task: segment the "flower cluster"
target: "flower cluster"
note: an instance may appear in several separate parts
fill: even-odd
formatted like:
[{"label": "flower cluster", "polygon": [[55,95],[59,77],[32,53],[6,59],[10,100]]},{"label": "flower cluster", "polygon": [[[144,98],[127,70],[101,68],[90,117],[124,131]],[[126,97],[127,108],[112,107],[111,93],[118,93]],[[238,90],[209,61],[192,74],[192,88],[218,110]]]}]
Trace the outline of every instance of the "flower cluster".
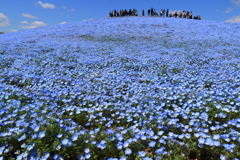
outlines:
[{"label": "flower cluster", "polygon": [[186,19],[171,19],[148,17],[124,17],[116,21],[114,17],[39,28],[0,35],[0,159],[6,158],[27,159],[121,159],[166,159],[172,157],[179,159],[240,159],[240,44],[238,32],[240,24],[234,23],[206,21],[197,21]]}]

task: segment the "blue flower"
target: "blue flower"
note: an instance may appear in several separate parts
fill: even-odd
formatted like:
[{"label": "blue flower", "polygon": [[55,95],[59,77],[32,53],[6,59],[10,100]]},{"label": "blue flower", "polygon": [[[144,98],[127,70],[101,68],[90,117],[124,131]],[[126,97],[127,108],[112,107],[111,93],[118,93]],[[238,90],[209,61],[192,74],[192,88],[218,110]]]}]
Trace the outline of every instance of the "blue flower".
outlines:
[{"label": "blue flower", "polygon": [[144,151],[139,151],[138,154],[139,157],[144,157],[146,154],[146,152]]},{"label": "blue flower", "polygon": [[185,136],[188,140],[191,136],[189,133],[186,133]]},{"label": "blue flower", "polygon": [[220,139],[220,135],[215,135],[214,134],[213,139],[216,140]]},{"label": "blue flower", "polygon": [[85,153],[89,153],[90,152],[90,148],[85,148],[84,151]]},{"label": "blue flower", "polygon": [[80,160],[85,160],[85,156],[84,156],[80,154],[77,156],[77,159]]},{"label": "blue flower", "polygon": [[132,150],[128,148],[125,150],[125,153],[126,155],[130,155],[132,152]]},{"label": "blue flower", "polygon": [[118,144],[117,147],[118,150],[121,150],[123,146],[124,145]]},{"label": "blue flower", "polygon": [[44,137],[45,137],[45,131],[41,131],[38,135],[38,136],[40,139]]},{"label": "blue flower", "polygon": [[129,141],[125,141],[123,144],[123,147],[126,148],[129,146],[130,142]]},{"label": "blue flower", "polygon": [[106,129],[106,134],[114,134],[116,132],[111,129]]},{"label": "blue flower", "polygon": [[201,137],[198,139],[199,144],[204,144],[205,143],[205,139]]},{"label": "blue flower", "polygon": [[61,142],[62,145],[67,146],[69,141],[69,140],[65,138],[65,140],[64,138]]},{"label": "blue flower", "polygon": [[115,139],[115,137],[114,136],[110,136],[107,138],[111,141],[114,141]]},{"label": "blue flower", "polygon": [[152,160],[152,158],[146,157],[144,157],[143,160]]},{"label": "blue flower", "polygon": [[35,143],[33,143],[33,144],[28,146],[27,149],[29,151],[33,149],[35,145]]},{"label": "blue flower", "polygon": [[91,155],[90,153],[86,153],[85,156],[86,159],[88,159],[92,156]]},{"label": "blue flower", "polygon": [[207,138],[205,142],[206,145],[208,145],[212,146],[213,144],[213,142],[211,138]]},{"label": "blue flower", "polygon": [[165,149],[165,147],[163,145],[162,147],[156,150],[155,153],[159,155],[163,154]]},{"label": "blue flower", "polygon": [[127,157],[126,156],[122,156],[119,160],[127,160]]},{"label": "blue flower", "polygon": [[150,147],[155,147],[156,143],[155,141],[151,141],[148,145]]},{"label": "blue flower", "polygon": [[220,160],[226,160],[228,158],[226,156],[222,155],[220,155]]},{"label": "blue flower", "polygon": [[218,141],[213,141],[213,145],[216,146],[220,146],[222,144]]},{"label": "blue flower", "polygon": [[22,135],[19,139],[18,137],[18,141],[21,141],[25,139],[26,137],[25,133],[24,135]]},{"label": "blue flower", "polygon": [[76,141],[78,138],[78,134],[75,134],[71,137],[72,141]]},{"label": "blue flower", "polygon": [[103,140],[99,143],[104,144],[108,143],[107,142],[106,140]]},{"label": "blue flower", "polygon": [[55,149],[57,150],[61,149],[61,145],[57,145]]},{"label": "blue flower", "polygon": [[165,132],[163,131],[159,131],[158,134],[159,136],[163,134]]},{"label": "blue flower", "polygon": [[53,158],[54,160],[58,160],[61,156],[57,155],[59,154],[54,154]]},{"label": "blue flower", "polygon": [[50,155],[50,153],[48,152],[44,152],[44,157],[48,158]]}]

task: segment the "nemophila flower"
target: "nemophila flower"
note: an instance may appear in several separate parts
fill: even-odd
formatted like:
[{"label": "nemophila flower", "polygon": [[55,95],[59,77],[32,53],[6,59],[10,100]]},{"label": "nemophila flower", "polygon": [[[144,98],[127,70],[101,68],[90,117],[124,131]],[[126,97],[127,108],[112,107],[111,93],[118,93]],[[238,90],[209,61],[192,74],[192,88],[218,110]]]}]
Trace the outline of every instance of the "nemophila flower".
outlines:
[{"label": "nemophila flower", "polygon": [[207,145],[208,145],[212,146],[213,142],[211,138],[206,138],[205,143]]},{"label": "nemophila flower", "polygon": [[132,152],[132,150],[128,148],[125,150],[125,153],[126,155],[130,155]]},{"label": "nemophila flower", "polygon": [[48,152],[44,152],[43,155],[43,157],[47,159],[50,155],[50,153]]},{"label": "nemophila flower", "polygon": [[38,135],[38,136],[40,139],[44,137],[45,137],[45,131],[41,131]]},{"label": "nemophila flower", "polygon": [[61,149],[61,145],[57,145],[55,149],[57,150]]},{"label": "nemophila flower", "polygon": [[156,150],[155,153],[159,155],[163,154],[163,153],[165,149],[165,147],[163,145],[162,147]]},{"label": "nemophila flower", "polygon": [[166,142],[164,138],[160,138],[162,139],[159,139],[159,143],[166,144]]},{"label": "nemophila flower", "polygon": [[159,156],[158,156],[157,155],[156,160],[159,160],[163,158]]},{"label": "nemophila flower", "polygon": [[33,132],[38,132],[38,131],[40,127],[40,126],[36,124],[32,124],[30,127],[35,131]]},{"label": "nemophila flower", "polygon": [[226,160],[228,158],[226,156],[222,155],[220,155],[220,160]]},{"label": "nemophila flower", "polygon": [[240,123],[237,123],[236,126],[238,128],[240,128]]},{"label": "nemophila flower", "polygon": [[165,132],[163,131],[159,131],[158,134],[160,136]]},{"label": "nemophila flower", "polygon": [[122,156],[119,160],[127,160],[127,157],[126,156]]},{"label": "nemophila flower", "polygon": [[33,149],[35,145],[35,143],[31,144],[33,145],[28,145],[27,150],[29,151]]},{"label": "nemophila flower", "polygon": [[4,152],[5,146],[1,147],[0,148],[0,154],[2,154],[3,150]]},{"label": "nemophila flower", "polygon": [[118,150],[121,150],[123,146],[122,144],[119,144],[116,146]]},{"label": "nemophila flower", "polygon": [[84,151],[85,153],[89,153],[90,152],[90,148],[85,148]]},{"label": "nemophila flower", "polygon": [[155,141],[151,141],[148,145],[150,147],[155,147],[156,143]]},{"label": "nemophila flower", "polygon": [[199,144],[204,144],[205,143],[205,139],[201,137],[198,139]]},{"label": "nemophila flower", "polygon": [[179,140],[180,139],[183,139],[184,138],[184,134],[180,134],[182,135],[178,135]]},{"label": "nemophila flower", "polygon": [[9,151],[8,147],[7,149],[4,150],[4,153],[8,153]]},{"label": "nemophila flower", "polygon": [[213,145],[216,146],[220,146],[222,144],[218,141],[213,141]]},{"label": "nemophila flower", "polygon": [[91,158],[91,154],[89,153],[87,153],[84,155],[86,159],[90,159]]},{"label": "nemophila flower", "polygon": [[18,141],[21,141],[25,139],[26,137],[25,133],[24,135],[22,135],[19,139],[18,137]]},{"label": "nemophila flower", "polygon": [[152,160],[152,158],[147,157],[143,157],[143,160]]},{"label": "nemophila flower", "polygon": [[105,149],[106,148],[106,144],[104,143],[97,143],[96,146],[101,149]]},{"label": "nemophila flower", "polygon": [[146,140],[148,138],[144,135],[142,135],[140,136],[141,140]]},{"label": "nemophila flower", "polygon": [[125,141],[123,144],[123,147],[126,148],[129,146],[130,142],[129,141]]},{"label": "nemophila flower", "polygon": [[185,136],[187,139],[191,138],[191,135],[188,133],[186,133]]},{"label": "nemophila flower", "polygon": [[115,139],[115,137],[114,136],[110,136],[107,138],[111,141],[114,141]]},{"label": "nemophila flower", "polygon": [[214,131],[215,129],[216,131],[216,127],[215,126],[211,126],[210,129]]},{"label": "nemophila flower", "polygon": [[78,138],[78,134],[75,134],[71,137],[72,141],[76,141]]},{"label": "nemophila flower", "polygon": [[23,156],[21,154],[17,156],[16,159],[17,160],[22,160],[23,158]]},{"label": "nemophila flower", "polygon": [[63,134],[59,134],[55,137],[60,138],[61,138]]},{"label": "nemophila flower", "polygon": [[213,139],[216,140],[220,139],[220,135],[215,135],[214,134]]},{"label": "nemophila flower", "polygon": [[146,154],[146,152],[144,151],[139,151],[138,154],[139,157],[144,157]]},{"label": "nemophila flower", "polygon": [[103,140],[99,143],[104,144],[108,143],[107,142],[106,140]]},{"label": "nemophila flower", "polygon": [[65,140],[64,138],[61,142],[62,145],[67,146],[69,141],[69,140],[65,138]]},{"label": "nemophila flower", "polygon": [[54,154],[53,158],[51,159],[57,160],[61,158],[61,156],[57,154]]},{"label": "nemophila flower", "polygon": [[111,129],[106,129],[106,134],[114,134],[116,132]]}]

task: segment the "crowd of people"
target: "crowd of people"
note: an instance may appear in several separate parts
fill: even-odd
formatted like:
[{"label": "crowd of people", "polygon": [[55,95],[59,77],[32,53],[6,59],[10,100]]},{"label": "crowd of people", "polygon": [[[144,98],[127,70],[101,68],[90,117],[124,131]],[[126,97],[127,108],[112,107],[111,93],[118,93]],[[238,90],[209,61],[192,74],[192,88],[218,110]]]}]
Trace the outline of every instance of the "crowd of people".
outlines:
[{"label": "crowd of people", "polygon": [[123,10],[120,10],[119,12],[115,9],[109,13],[109,16],[112,17],[127,16],[138,16],[138,13],[136,9],[129,9],[129,11],[125,10],[127,9]]},{"label": "crowd of people", "polygon": [[[181,18],[194,19],[201,20],[201,16],[200,15],[196,16],[193,17],[193,15],[192,11],[188,12],[190,11],[169,11],[169,9],[161,9],[158,14],[156,10],[152,8],[147,10],[147,14],[148,16],[152,16],[169,17]],[[118,11],[115,9],[112,11],[110,11],[109,16],[111,17],[134,16],[138,16],[138,11],[136,9],[132,9],[126,10],[126,9]],[[143,8],[142,12],[142,16],[145,16],[145,12]]]}]

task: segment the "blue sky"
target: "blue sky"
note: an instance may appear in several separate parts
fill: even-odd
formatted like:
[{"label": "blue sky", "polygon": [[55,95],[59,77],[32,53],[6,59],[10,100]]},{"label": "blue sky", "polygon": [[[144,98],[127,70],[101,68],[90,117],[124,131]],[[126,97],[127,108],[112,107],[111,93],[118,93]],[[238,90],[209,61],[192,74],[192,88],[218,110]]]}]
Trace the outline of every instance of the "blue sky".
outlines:
[{"label": "blue sky", "polygon": [[169,10],[174,11],[185,10],[192,11],[194,15],[201,15],[202,19],[206,20],[223,21],[236,22],[240,22],[240,0],[67,0],[40,0],[42,1],[34,0],[0,0],[0,32],[7,32],[33,28],[45,26],[56,25],[62,23],[76,22],[85,20],[96,19],[100,18],[107,17],[109,12],[114,9],[120,10],[121,9],[126,9],[128,10],[134,8],[138,10],[139,14],[141,14],[142,9],[146,10],[152,7],[159,13],[160,9],[164,9],[169,8]]}]

